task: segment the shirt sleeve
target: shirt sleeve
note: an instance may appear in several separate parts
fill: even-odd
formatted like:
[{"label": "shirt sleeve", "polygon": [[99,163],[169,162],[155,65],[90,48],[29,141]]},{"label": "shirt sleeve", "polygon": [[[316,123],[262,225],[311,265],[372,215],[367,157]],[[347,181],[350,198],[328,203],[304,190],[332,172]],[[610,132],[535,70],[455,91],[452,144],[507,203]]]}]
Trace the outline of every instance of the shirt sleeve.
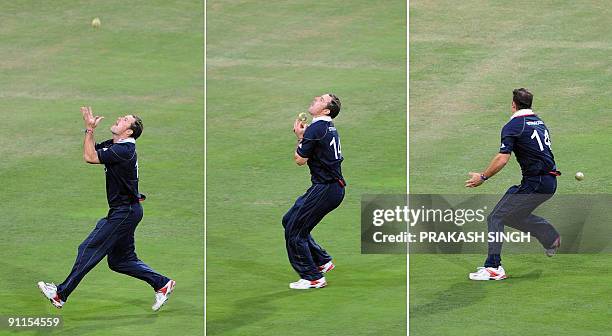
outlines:
[{"label": "shirt sleeve", "polygon": [[100,162],[104,164],[110,164],[129,160],[133,157],[133,152],[128,146],[124,145],[118,145],[116,144],[109,147],[97,150],[97,154]]},{"label": "shirt sleeve", "polygon": [[303,138],[301,142],[299,143],[297,148],[296,150],[297,154],[303,158],[310,158],[312,155],[317,141],[311,139]]},{"label": "shirt sleeve", "polygon": [[317,128],[312,126],[307,128],[301,141],[298,145],[296,151],[298,155],[304,158],[311,158],[314,152],[316,145],[320,139],[319,138]]},{"label": "shirt sleeve", "polygon": [[515,123],[510,122],[502,128],[501,135],[501,143],[499,153],[506,154],[510,154],[514,149],[515,144],[522,131],[522,126],[518,125]]}]

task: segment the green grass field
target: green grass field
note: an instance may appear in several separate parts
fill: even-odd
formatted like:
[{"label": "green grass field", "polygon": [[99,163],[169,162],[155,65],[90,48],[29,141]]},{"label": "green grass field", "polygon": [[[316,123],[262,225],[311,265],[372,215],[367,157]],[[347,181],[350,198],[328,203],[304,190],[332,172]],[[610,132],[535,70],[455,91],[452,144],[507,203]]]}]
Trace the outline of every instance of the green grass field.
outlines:
[{"label": "green grass field", "polygon": [[[2,282],[0,315],[40,316],[48,314],[64,316],[64,327],[50,333],[60,335],[201,335],[203,330],[203,231],[204,133],[203,4],[199,1],[52,1],[1,1],[0,23],[0,144],[0,226],[4,237],[0,241]],[[177,279],[177,290],[167,305],[158,313],[152,312],[153,292],[146,283],[112,272],[104,260],[85,278],[62,310],[55,309],[39,293],[36,281],[62,282],[72,267],[77,247],[107,210],[103,167],[84,164],[82,157],[83,124],[78,106],[92,105],[95,113],[107,117],[97,131],[97,140],[109,138],[111,121],[121,115],[135,113],[143,117],[145,129],[138,143],[141,192],[146,193],[145,216],[135,235],[138,256],[158,271]],[[102,19],[102,28],[95,32],[89,24],[96,15]],[[19,335],[48,334],[42,331],[22,331]]]},{"label": "green grass field", "polygon": [[[207,335],[406,335],[406,259],[404,255],[360,255],[360,195],[366,193],[404,193],[406,184],[405,160],[406,90],[406,6],[400,1],[377,3],[366,1],[278,1],[270,2],[208,1],[207,18]],[[281,218],[297,197],[309,187],[308,168],[296,166],[291,159],[296,140],[291,130],[293,121],[298,112],[305,111],[313,96],[333,91],[342,98],[343,110],[335,121],[341,137],[344,158],[343,171],[348,182],[347,194],[342,206],[323,220],[312,234],[335,258],[337,269],[328,275],[329,286],[322,290],[299,292],[288,289],[288,283],[298,278],[287,261]]]},{"label": "green grass field", "polygon": [[[404,1],[336,1],[207,1],[207,65],[204,69],[204,4],[199,1],[0,1],[0,158],[0,211],[2,284],[0,316],[62,315],[65,327],[47,333],[62,335],[202,335],[204,327],[204,114],[204,71],[207,75],[207,258],[207,335],[406,335],[406,257],[402,255],[360,255],[360,196],[369,193],[404,193],[406,184],[406,21]],[[612,32],[609,7],[604,1],[556,2],[410,1],[410,185],[412,193],[501,193],[521,179],[515,162],[476,191],[462,187],[468,171],[483,169],[497,150],[500,128],[509,117],[511,90],[524,85],[535,92],[535,108],[551,130],[553,148],[561,172],[558,194],[602,194],[612,190],[611,157],[604,152],[612,143],[609,133]],[[410,255],[410,335],[470,335],[488,333],[507,335],[610,335],[610,255],[504,255],[504,264],[511,277],[503,282],[469,282],[466,274],[482,263],[484,255]],[[96,134],[103,141],[113,118],[133,112],[143,117],[146,131],[138,142],[141,189],[148,197],[136,239],[138,256],[157,270],[177,280],[178,288],[163,311],[152,313],[153,291],[144,283],[110,271],[104,260],[86,277],[62,310],[55,309],[38,293],[37,280],[62,282],[72,266],[78,245],[107,211],[102,167],[83,163],[80,105],[92,105],[95,113],[107,117]],[[316,228],[313,235],[334,257],[338,268],[328,275],[329,288],[300,292],[288,290],[288,283],[297,279],[286,258],[281,217],[309,184],[308,170],[291,162],[295,139],[290,129],[297,112],[305,111],[313,95],[331,91],[342,97],[343,109],[336,121],[342,140],[345,176],[349,184],[344,203]],[[39,335],[48,332],[0,330],[0,334]],[[581,170],[588,178],[579,184],[571,176]],[[95,31],[89,24],[98,15],[103,27]]]},{"label": "green grass field", "polygon": [[[609,24],[610,7],[603,1],[558,2],[438,1],[410,1],[410,190],[415,193],[502,193],[511,185],[520,182],[520,172],[515,160],[498,175],[477,190],[467,190],[463,187],[468,171],[482,171],[498,149],[500,127],[508,120],[513,88],[525,86],[535,92],[534,109],[546,122],[551,132],[553,148],[559,169],[565,173],[559,180],[558,194],[585,194],[610,193],[612,173],[609,169],[612,159],[601,152],[611,145],[609,129],[612,118],[607,110],[612,101],[609,91],[612,30]],[[467,280],[467,274],[484,261],[484,255],[410,255],[410,335],[470,335],[490,333],[508,335],[610,335],[610,255],[559,255],[551,260],[541,255],[505,255],[504,265],[511,277],[503,282],[474,283]],[[583,171],[589,178],[578,184],[572,177],[575,171]]]}]

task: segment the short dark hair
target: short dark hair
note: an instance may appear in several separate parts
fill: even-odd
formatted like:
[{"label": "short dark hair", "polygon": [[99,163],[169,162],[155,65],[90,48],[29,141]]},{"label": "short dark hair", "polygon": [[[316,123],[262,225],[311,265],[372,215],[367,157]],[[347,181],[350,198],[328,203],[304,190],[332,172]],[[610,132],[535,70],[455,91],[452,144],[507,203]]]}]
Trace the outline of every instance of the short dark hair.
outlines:
[{"label": "short dark hair", "polygon": [[332,119],[336,117],[339,113],[341,108],[341,103],[339,97],[338,98],[335,94],[329,93],[327,94],[331,97],[331,101],[327,104],[326,109],[330,110],[329,115]]},{"label": "short dark hair", "polygon": [[533,95],[530,91],[525,88],[521,88],[517,89],[513,89],[513,101],[519,110],[520,109],[527,109],[531,108],[533,99]]},{"label": "short dark hair", "polygon": [[130,128],[133,132],[131,136],[135,139],[138,139],[142,133],[143,129],[143,124],[142,120],[139,116],[135,115],[131,115],[135,120],[130,126]]}]

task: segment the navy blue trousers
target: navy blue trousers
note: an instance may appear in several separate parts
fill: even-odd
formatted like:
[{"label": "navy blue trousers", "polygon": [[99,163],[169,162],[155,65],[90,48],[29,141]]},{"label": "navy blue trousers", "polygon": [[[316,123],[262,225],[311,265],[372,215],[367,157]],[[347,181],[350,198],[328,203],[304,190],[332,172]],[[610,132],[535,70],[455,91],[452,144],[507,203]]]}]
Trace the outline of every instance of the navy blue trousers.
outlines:
[{"label": "navy blue trousers", "polygon": [[320,279],[323,275],[317,268],[333,259],[321,246],[316,243],[310,233],[323,217],[340,205],[344,197],[345,192],[343,187],[336,183],[329,184],[314,184],[308,189],[306,193],[298,198],[293,205],[283,217],[282,222],[285,232],[285,238],[287,251],[289,260],[292,266],[302,279],[311,280],[315,280]]},{"label": "navy blue trousers", "polygon": [[134,243],[134,233],[136,228],[143,216],[143,210],[141,204],[135,204],[112,208],[109,211],[107,217],[100,219],[94,229],[84,241],[79,245],[76,260],[70,273],[64,282],[58,286],[58,294],[62,300],[66,301],[70,295],[88,272],[92,269],[106,256],[110,270],[131,276],[147,282],[156,291],[163,287],[170,279],[159,274],[137,258]]},{"label": "navy blue trousers", "polygon": [[[537,239],[546,248],[550,248],[559,234],[556,229],[544,218],[531,214],[535,209],[553,196],[557,187],[556,177],[552,175],[540,175],[542,176],[523,177],[520,185],[510,187],[502,198],[491,212],[487,219],[489,232],[504,232],[504,226],[508,226],[524,232],[528,232]],[[501,255],[502,242],[489,242],[489,259],[492,255],[497,256]],[[501,258],[497,257],[499,260],[487,260],[484,266],[491,267],[497,267],[501,262]]]}]

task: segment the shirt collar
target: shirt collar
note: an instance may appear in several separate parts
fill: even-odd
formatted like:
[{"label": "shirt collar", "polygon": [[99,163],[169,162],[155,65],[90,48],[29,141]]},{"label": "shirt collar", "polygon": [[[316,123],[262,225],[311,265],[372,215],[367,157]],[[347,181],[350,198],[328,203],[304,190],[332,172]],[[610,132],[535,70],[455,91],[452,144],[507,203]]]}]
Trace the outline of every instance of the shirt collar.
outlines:
[{"label": "shirt collar", "polygon": [[320,120],[331,122],[332,120],[332,118],[330,116],[324,115],[325,116],[321,116],[313,118],[312,123],[313,123]]},{"label": "shirt collar", "polygon": [[532,115],[534,115],[534,112],[531,110],[533,109],[521,109],[517,111],[511,116],[511,119],[517,117]]},{"label": "shirt collar", "polygon": [[127,137],[129,138],[121,139],[115,143],[131,143],[135,144],[135,139],[132,137]]}]

